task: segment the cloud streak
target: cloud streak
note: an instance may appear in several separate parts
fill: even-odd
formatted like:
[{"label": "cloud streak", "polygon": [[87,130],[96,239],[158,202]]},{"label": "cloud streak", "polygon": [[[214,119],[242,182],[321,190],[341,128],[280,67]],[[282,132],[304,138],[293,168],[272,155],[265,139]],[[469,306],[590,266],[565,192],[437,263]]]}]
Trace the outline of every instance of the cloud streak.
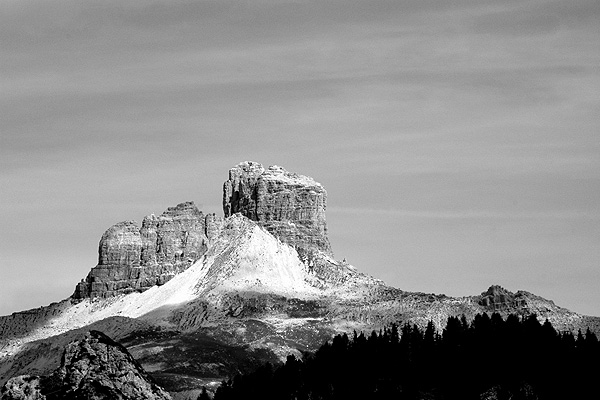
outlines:
[{"label": "cloud streak", "polygon": [[419,210],[393,209],[380,209],[364,207],[344,207],[330,206],[327,211],[336,214],[344,214],[355,215],[359,214],[385,216],[399,218],[418,218],[431,219],[464,220],[468,219],[477,220],[515,220],[548,219],[573,219],[596,220],[600,219],[600,213],[571,210],[549,211],[510,212],[492,211],[469,210],[461,211],[449,211],[437,210],[433,211]]}]

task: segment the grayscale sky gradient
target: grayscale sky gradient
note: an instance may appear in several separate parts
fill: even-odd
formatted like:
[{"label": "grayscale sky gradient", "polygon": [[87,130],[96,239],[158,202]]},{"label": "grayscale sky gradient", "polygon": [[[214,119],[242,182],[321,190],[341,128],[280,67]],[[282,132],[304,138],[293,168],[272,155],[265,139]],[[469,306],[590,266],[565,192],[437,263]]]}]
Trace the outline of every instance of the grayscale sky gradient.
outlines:
[{"label": "grayscale sky gradient", "polygon": [[582,314],[600,314],[600,1],[499,0],[189,1],[45,1],[3,0],[0,11],[0,315],[65,299],[97,261],[97,246],[102,233],[113,223],[159,213],[180,202],[194,200],[204,212],[221,212],[221,186],[229,168],[246,159],[279,166],[316,178],[329,192],[327,219],[335,255],[401,289],[461,296],[478,294],[494,283],[513,291],[526,289]]}]

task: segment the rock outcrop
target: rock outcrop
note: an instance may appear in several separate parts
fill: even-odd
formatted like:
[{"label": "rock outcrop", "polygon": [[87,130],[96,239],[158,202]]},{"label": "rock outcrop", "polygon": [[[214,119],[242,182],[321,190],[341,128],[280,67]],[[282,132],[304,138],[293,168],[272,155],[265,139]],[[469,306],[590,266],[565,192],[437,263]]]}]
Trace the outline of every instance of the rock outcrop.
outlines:
[{"label": "rock outcrop", "polygon": [[174,276],[186,269],[202,256],[208,249],[209,237],[214,237],[222,224],[222,220],[213,214],[205,216],[191,201],[169,208],[160,216],[150,215],[145,217],[140,228],[135,221],[125,221],[114,225],[105,232],[99,243],[99,264],[91,270],[86,279],[77,285],[73,298],[78,299],[89,297],[106,297],[138,291],[143,291],[155,285],[162,285]]},{"label": "rock outcrop", "polygon": [[592,329],[597,329],[598,323],[597,319],[580,316],[576,316],[568,310],[558,306],[552,301],[526,291],[520,290],[513,293],[498,285],[491,285],[488,290],[473,298],[482,309],[483,312],[497,312],[504,316],[512,313],[523,316],[534,314],[543,319],[547,319],[557,328],[561,330],[566,330],[577,331],[579,328],[585,330],[588,326]]},{"label": "rock outcrop", "polygon": [[142,242],[141,257],[140,263],[142,267],[149,267],[160,264],[170,274],[174,274],[184,270],[201,256],[207,249],[207,239],[205,227],[205,218],[202,212],[197,209],[193,202],[188,202],[169,208],[160,216],[151,215],[144,218],[140,232]]},{"label": "rock outcrop", "polygon": [[4,385],[0,391],[0,400],[46,400],[46,397],[42,393],[40,379],[38,376],[22,375],[23,376],[18,376],[11,379]]},{"label": "rock outcrop", "polygon": [[519,293],[515,294],[498,285],[491,285],[487,291],[482,293],[478,303],[490,311],[496,311],[496,312],[523,308],[527,305],[523,296],[519,296]]},{"label": "rock outcrop", "polygon": [[267,170],[260,163],[250,162],[243,162],[229,170],[229,178],[223,185],[223,206],[225,217],[239,213],[256,222],[284,242],[296,248],[301,256],[311,258],[314,252],[322,252],[328,255],[332,255],[331,247],[327,235],[327,229],[325,216],[327,193],[323,186],[309,177],[289,172],[278,166],[270,166]]},{"label": "rock outcrop", "polygon": [[214,240],[219,234],[224,224],[224,220],[222,217],[218,216],[214,213],[210,214],[207,214],[205,220],[205,229],[206,235],[210,243],[214,241]]},{"label": "rock outcrop", "polygon": [[2,389],[2,400],[15,399],[30,400],[83,399],[171,400],[170,395],[157,385],[122,345],[115,342],[100,331],[89,331],[83,339],[69,343],[64,351],[60,367],[47,377],[21,376],[10,379]]}]

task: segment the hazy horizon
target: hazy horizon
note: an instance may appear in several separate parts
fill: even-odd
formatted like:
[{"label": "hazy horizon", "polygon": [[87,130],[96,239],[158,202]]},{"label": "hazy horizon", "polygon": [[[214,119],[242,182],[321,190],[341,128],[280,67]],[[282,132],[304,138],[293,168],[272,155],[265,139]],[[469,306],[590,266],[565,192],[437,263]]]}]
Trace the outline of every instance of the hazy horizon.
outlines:
[{"label": "hazy horizon", "polygon": [[205,212],[221,213],[221,189],[229,168],[244,160],[280,165],[293,172],[311,176],[328,190],[328,232],[335,256],[399,289],[462,296],[479,294],[495,283],[511,291],[527,290],[579,313],[600,316],[600,29],[599,1],[425,1],[208,1],[7,1],[0,3],[0,185],[0,316],[67,298],[96,263],[99,237],[114,223],[162,213],[166,208],[191,199]]}]

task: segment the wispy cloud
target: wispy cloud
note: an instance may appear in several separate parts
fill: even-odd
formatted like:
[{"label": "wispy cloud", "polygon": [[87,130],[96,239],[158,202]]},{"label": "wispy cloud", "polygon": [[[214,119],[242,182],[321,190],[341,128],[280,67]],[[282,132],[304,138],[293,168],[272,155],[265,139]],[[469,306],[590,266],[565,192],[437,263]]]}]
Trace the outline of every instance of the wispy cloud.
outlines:
[{"label": "wispy cloud", "polygon": [[439,219],[460,220],[472,219],[483,220],[512,220],[535,219],[576,219],[595,220],[600,219],[600,213],[571,210],[543,211],[497,211],[473,210],[455,211],[435,210],[431,211],[423,210],[393,209],[381,209],[365,207],[340,207],[334,206],[328,208],[328,212],[336,214],[363,215],[374,215],[386,217],[405,218]]}]

